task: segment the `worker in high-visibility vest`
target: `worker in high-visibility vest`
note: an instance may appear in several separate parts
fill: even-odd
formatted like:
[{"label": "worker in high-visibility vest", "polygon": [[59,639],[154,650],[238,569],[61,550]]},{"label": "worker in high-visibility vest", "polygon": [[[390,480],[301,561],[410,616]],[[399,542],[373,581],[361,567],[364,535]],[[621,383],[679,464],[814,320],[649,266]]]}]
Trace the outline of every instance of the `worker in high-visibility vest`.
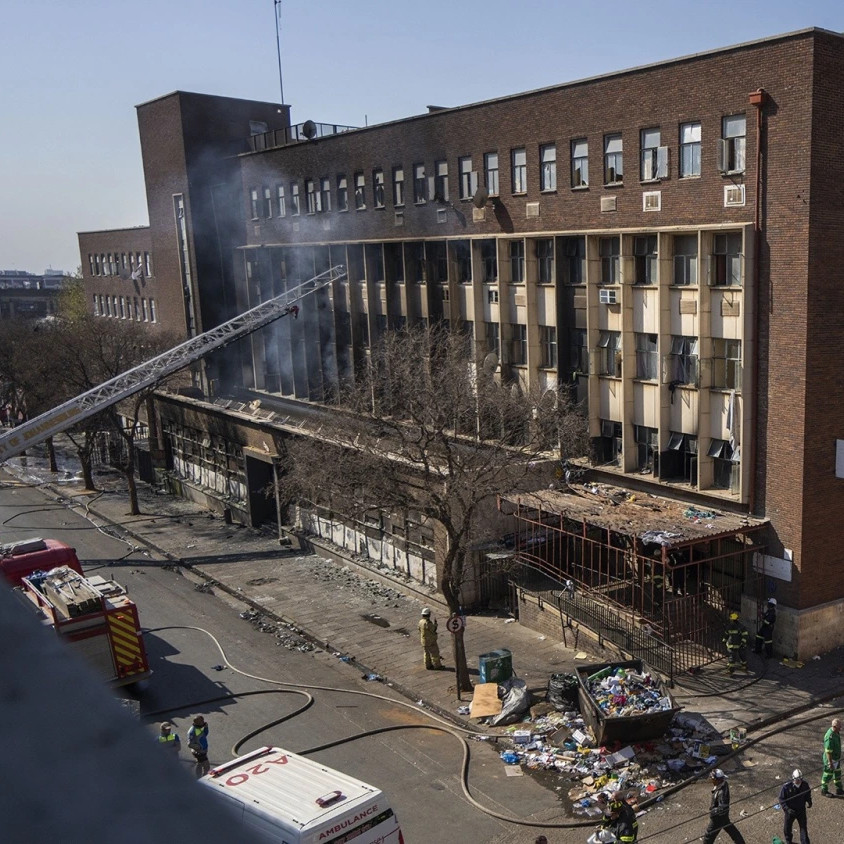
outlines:
[{"label": "worker in high-visibility vest", "polygon": [[158,743],[163,746],[169,748],[171,752],[178,754],[180,747],[180,739],[177,733],[172,731],[172,724],[168,722],[163,722],[160,726],[160,733],[158,737]]},{"label": "worker in high-visibility vest", "polygon": [[731,612],[729,618],[729,624],[725,632],[723,640],[727,648],[728,661],[727,670],[731,674],[738,668],[747,670],[747,662],[746,651],[748,639],[748,632],[739,621],[739,613]]}]

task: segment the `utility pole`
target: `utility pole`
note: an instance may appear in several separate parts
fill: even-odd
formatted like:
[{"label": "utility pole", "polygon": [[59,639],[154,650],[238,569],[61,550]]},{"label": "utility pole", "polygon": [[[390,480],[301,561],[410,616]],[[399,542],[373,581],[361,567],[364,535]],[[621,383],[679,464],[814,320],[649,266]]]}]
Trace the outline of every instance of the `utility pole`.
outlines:
[{"label": "utility pole", "polygon": [[282,0],[274,0],[275,29],[277,46],[278,68],[280,88],[281,102],[284,105],[284,99],[280,41],[281,13],[281,6]]}]

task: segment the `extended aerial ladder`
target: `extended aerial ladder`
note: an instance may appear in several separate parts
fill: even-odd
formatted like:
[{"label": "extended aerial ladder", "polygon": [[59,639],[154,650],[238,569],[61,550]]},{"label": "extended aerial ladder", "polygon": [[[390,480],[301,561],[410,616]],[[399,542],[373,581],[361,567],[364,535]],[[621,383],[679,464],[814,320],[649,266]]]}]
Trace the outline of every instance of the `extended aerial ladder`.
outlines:
[{"label": "extended aerial ladder", "polygon": [[298,301],[347,276],[343,265],[337,265],[312,278],[216,327],[192,338],[90,390],[0,435],[0,461],[8,459],[125,399],[196,361],[205,355],[251,333],[288,314],[298,315]]}]

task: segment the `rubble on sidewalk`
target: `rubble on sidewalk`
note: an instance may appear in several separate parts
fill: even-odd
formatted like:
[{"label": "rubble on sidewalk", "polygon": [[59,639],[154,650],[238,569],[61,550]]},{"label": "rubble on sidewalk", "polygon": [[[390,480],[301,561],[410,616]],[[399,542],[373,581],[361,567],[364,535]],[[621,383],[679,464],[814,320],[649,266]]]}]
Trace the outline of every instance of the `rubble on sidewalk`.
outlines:
[{"label": "rubble on sidewalk", "polygon": [[729,748],[720,735],[702,719],[681,713],[676,714],[667,732],[659,739],[639,743],[598,745],[592,729],[576,709],[560,711],[543,702],[534,705],[521,721],[503,729],[498,741],[507,742],[499,757],[506,766],[519,766],[527,771],[544,771],[559,774],[563,791],[569,783],[567,796],[575,816],[590,819],[602,815],[596,798],[601,791],[610,794],[621,791],[631,804],[658,794],[663,789],[711,766],[719,753],[726,753]]}]

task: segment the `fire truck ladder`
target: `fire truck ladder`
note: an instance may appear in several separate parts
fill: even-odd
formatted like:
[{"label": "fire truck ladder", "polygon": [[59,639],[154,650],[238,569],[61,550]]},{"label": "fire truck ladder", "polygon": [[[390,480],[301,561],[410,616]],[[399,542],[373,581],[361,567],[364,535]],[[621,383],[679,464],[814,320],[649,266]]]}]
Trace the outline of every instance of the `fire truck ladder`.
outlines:
[{"label": "fire truck ladder", "polygon": [[0,461],[16,456],[32,446],[94,415],[185,367],[207,354],[247,335],[290,313],[298,314],[296,302],[346,276],[345,266],[337,265],[312,278],[216,327],[192,338],[90,390],[22,424],[0,436]]}]

